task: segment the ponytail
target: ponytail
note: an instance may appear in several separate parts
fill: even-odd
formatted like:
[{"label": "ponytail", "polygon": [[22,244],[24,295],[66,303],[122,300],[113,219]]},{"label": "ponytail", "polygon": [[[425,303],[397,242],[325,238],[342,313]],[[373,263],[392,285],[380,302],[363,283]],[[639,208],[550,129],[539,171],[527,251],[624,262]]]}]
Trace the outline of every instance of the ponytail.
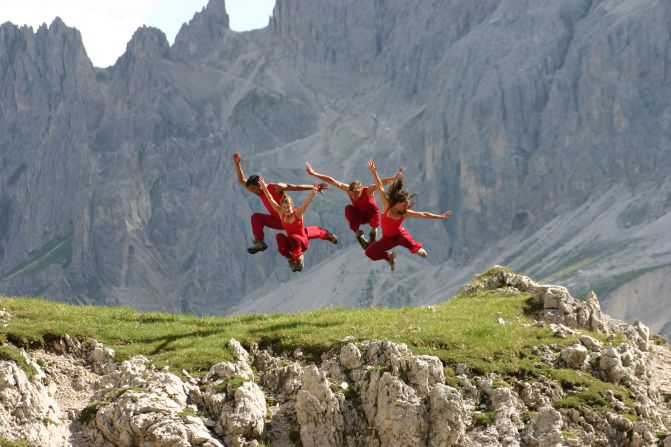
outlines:
[{"label": "ponytail", "polygon": [[414,199],[417,195],[417,193],[411,193],[404,189],[403,188],[403,177],[400,177],[394,181],[389,188],[387,195],[391,207],[399,203],[401,203],[407,200],[408,202],[408,209],[414,204]]}]

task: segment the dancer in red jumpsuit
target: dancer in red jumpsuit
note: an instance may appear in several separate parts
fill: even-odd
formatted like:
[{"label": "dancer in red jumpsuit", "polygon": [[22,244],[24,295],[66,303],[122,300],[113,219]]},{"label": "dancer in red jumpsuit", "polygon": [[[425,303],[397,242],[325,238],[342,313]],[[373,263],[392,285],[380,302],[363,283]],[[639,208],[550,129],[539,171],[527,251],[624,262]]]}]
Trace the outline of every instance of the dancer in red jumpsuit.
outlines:
[{"label": "dancer in red jumpsuit", "polygon": [[403,177],[401,176],[392,183],[386,194],[373,160],[368,160],[368,167],[373,176],[383,207],[381,215],[382,238],[367,247],[365,253],[372,261],[385,259],[389,263],[391,270],[395,271],[396,254],[390,249],[400,245],[406,248],[412,253],[424,257],[428,256],[426,250],[422,248],[422,243],[415,241],[403,226],[403,222],[406,217],[437,219],[447,219],[453,212],[449,211],[439,214],[410,210],[413,203],[413,199],[416,194],[411,194],[403,188]]},{"label": "dancer in red jumpsuit", "polygon": [[[351,205],[347,205],[344,210],[346,219],[349,223],[350,228],[355,234],[357,240],[363,249],[376,240],[377,233],[377,229],[380,223],[380,219],[379,208],[373,194],[378,188],[376,184],[365,186],[358,180],[353,181],[349,185],[327,175],[316,172],[312,167],[310,163],[306,163],[306,169],[307,173],[327,183],[336,187],[346,193],[351,201]],[[382,179],[382,184],[385,185],[402,176],[402,168],[400,168],[396,176]],[[360,225],[370,224],[369,240],[366,240],[363,230],[360,230]]]},{"label": "dancer in red jumpsuit", "polygon": [[292,271],[301,271],[304,266],[304,253],[309,247],[309,241],[308,234],[314,235],[314,237],[330,241],[334,243],[338,242],[334,235],[321,227],[315,226],[305,228],[303,220],[303,215],[311,201],[319,190],[319,185],[315,183],[310,193],[303,203],[299,208],[295,208],[291,197],[285,194],[278,203],[272,195],[267,186],[262,178],[259,178],[259,185],[264,195],[274,210],[279,214],[282,227],[283,227],[287,235],[280,233],[276,235],[278,250],[282,256],[287,258]]},{"label": "dancer in red jumpsuit", "polygon": [[[238,180],[248,191],[258,196],[265,206],[269,214],[259,213],[252,214],[251,219],[251,223],[254,239],[251,246],[246,250],[251,254],[266,250],[267,246],[264,240],[264,228],[266,227],[282,231],[283,227],[279,215],[272,207],[270,203],[261,190],[258,175],[252,175],[248,178],[245,177],[241,165],[241,156],[235,151],[232,156],[235,167]],[[285,183],[271,183],[266,185],[271,195],[278,204],[281,201],[285,191],[310,191],[314,186],[305,184],[297,185]],[[329,186],[324,183],[318,183],[318,191],[321,193]],[[309,233],[308,238],[321,238],[319,233]]]}]

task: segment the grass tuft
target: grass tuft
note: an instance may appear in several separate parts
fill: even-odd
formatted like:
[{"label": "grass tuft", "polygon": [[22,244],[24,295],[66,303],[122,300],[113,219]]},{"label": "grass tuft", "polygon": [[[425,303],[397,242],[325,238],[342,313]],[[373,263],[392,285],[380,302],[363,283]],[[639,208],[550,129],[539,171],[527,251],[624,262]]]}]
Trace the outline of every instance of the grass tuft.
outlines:
[{"label": "grass tuft", "polygon": [[30,447],[28,443],[26,441],[22,440],[10,440],[0,435],[0,447]]},{"label": "grass tuft", "polygon": [[25,372],[29,380],[33,378],[38,371],[30,364],[26,360],[20,352],[19,349],[11,345],[0,346],[0,360],[10,361],[16,363],[19,368]]},{"label": "grass tuft", "polygon": [[479,426],[486,427],[491,425],[495,423],[497,414],[497,410],[491,410],[480,413],[475,414],[473,418],[473,422],[475,426]]}]

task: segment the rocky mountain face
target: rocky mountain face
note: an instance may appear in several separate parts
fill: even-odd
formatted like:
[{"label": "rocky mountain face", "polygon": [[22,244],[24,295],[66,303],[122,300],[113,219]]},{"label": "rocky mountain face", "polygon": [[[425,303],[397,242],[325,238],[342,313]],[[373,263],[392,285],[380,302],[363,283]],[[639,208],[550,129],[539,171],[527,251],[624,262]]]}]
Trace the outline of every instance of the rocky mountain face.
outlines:
[{"label": "rocky mountain face", "polygon": [[[182,29],[171,47],[159,29],[139,28],[115,65],[103,70],[91,66],[78,32],[57,20],[36,30],[4,23],[0,30],[0,289],[8,294],[34,294],[73,302],[129,305],[137,308],[176,312],[217,313],[308,308],[319,305],[401,305],[442,300],[476,272],[496,262],[585,291],[596,288],[609,311],[609,294],[638,277],[671,266],[671,211],[669,78],[671,5],[657,0],[572,0],[548,4],[514,0],[465,1],[278,0],[269,26],[256,32],[231,32],[224,0],[213,0]],[[305,161],[341,180],[370,180],[364,161],[374,158],[384,175],[404,165],[408,187],[421,192],[416,209],[434,211],[455,210],[454,217],[443,222],[416,220],[406,225],[429,251],[429,263],[400,254],[398,268],[392,277],[384,263],[370,263],[358,249],[342,214],[347,198],[335,189],[316,199],[307,216],[307,224],[320,224],[341,235],[338,247],[313,241],[303,274],[294,276],[274,250],[273,231],[266,235],[271,249],[251,257],[244,251],[251,238],[249,215],[262,209],[258,199],[238,186],[230,156],[241,151],[246,174],[259,173],[271,181],[311,183],[302,168]],[[654,302],[670,303],[653,288],[643,293],[631,316]],[[649,321],[654,330],[668,330],[668,314]]]},{"label": "rocky mountain face", "polygon": [[[320,447],[339,446],[395,447],[504,446],[671,446],[668,429],[671,419],[671,350],[639,322],[631,326],[602,314],[595,294],[585,302],[574,299],[563,286],[539,285],[527,277],[499,270],[491,276],[471,283],[462,290],[467,294],[482,290],[495,290],[511,294],[530,293],[537,326],[551,329],[558,338],[577,334],[576,343],[562,348],[557,344],[536,346],[539,357],[546,367],[580,371],[584,378],[597,378],[621,391],[602,390],[593,405],[571,405],[570,397],[583,389],[547,376],[514,377],[495,374],[479,375],[464,365],[456,365],[455,376],[445,377],[452,369],[432,355],[414,355],[407,347],[384,340],[361,341],[345,339],[315,362],[305,360],[300,348],[292,353],[278,353],[230,340],[228,347],[235,353],[236,361],[217,363],[198,380],[183,370],[180,377],[165,369],[159,370],[141,355],[119,363],[114,361],[114,351],[93,340],[52,339],[48,351],[24,352],[26,363],[36,371],[31,379],[15,362],[0,359],[0,416],[0,439],[21,440],[44,446],[95,446],[128,445],[232,447],[250,447],[259,445]],[[0,315],[11,324],[12,315]],[[602,342],[590,335],[607,338]]]}]

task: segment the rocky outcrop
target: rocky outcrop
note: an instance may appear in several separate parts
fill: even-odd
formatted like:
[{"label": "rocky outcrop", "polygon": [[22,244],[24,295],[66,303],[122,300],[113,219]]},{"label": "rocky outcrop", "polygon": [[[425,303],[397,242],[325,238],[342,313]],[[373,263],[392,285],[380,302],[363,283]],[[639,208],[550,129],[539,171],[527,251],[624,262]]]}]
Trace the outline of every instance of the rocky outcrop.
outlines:
[{"label": "rocky outcrop", "polygon": [[62,413],[58,405],[46,386],[42,382],[44,375],[39,366],[27,358],[30,363],[30,367],[37,372],[31,380],[15,362],[0,360],[0,425],[0,437],[11,439],[21,439],[34,445],[60,445],[67,442],[66,418]]},{"label": "rocky outcrop", "polygon": [[[591,291],[585,302],[574,299],[565,287],[539,284],[535,282],[529,277],[510,272],[503,268],[497,266],[462,288],[459,293],[469,294],[479,290],[489,290],[504,289],[508,287],[518,291],[531,293],[532,295],[534,313],[537,319],[545,324],[555,327],[554,331],[567,332],[561,326],[592,331],[607,334],[609,330],[608,323],[611,319],[604,316],[601,311],[600,305],[595,293]],[[639,337],[637,329],[630,329],[625,324],[621,329],[626,329],[630,335]]]}]

